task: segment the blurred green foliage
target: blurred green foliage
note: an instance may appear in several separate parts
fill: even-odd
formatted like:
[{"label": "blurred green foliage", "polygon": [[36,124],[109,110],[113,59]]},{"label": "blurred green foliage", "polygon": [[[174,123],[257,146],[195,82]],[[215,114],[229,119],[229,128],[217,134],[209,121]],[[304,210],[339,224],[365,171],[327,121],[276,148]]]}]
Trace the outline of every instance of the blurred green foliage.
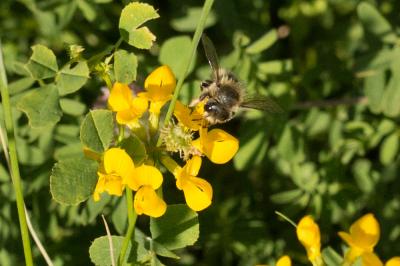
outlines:
[{"label": "blurred green foliage", "polygon": [[[297,222],[304,214],[312,214],[321,227],[323,246],[342,247],[336,231],[347,229],[354,220],[366,212],[373,212],[381,223],[381,239],[376,250],[383,260],[399,254],[400,227],[399,158],[400,73],[399,6],[396,0],[369,1],[349,0],[272,1],[256,0],[216,0],[206,31],[216,46],[222,66],[233,70],[245,84],[248,92],[273,96],[286,111],[274,117],[254,110],[243,112],[235,119],[224,125],[226,130],[240,139],[240,151],[229,165],[216,167],[209,163],[201,171],[201,176],[207,178],[214,187],[213,206],[200,214],[200,239],[193,247],[176,251],[181,260],[161,259],[167,265],[254,265],[258,263],[273,263],[278,256],[288,253],[298,265],[306,262],[305,252],[296,239],[294,228],[275,214],[276,209]],[[90,265],[88,251],[90,243],[105,231],[99,214],[105,214],[113,232],[124,234],[126,222],[123,213],[127,210],[123,201],[105,196],[98,204],[90,200],[80,206],[70,207],[57,204],[49,193],[50,170],[56,160],[78,155],[80,151],[79,126],[87,110],[105,104],[101,89],[104,84],[98,79],[87,74],[96,61],[92,56],[108,49],[119,40],[118,24],[120,12],[129,1],[93,0],[2,0],[0,4],[0,32],[12,99],[17,129],[18,150],[27,206],[38,234],[56,265]],[[136,77],[138,86],[142,86],[144,77],[159,64],[169,64],[175,73],[179,73],[201,10],[201,3],[194,1],[148,1],[159,11],[160,19],[145,23],[158,39],[150,51],[135,50],[137,58],[120,53],[115,59],[120,61],[115,68],[119,80],[132,80]],[[0,170],[0,265],[21,265],[23,261],[15,203],[4,157],[2,152]],[[53,66],[34,73],[37,77],[56,80],[61,98],[46,94],[45,89],[35,93],[60,111],[54,114],[30,112],[33,98],[27,90],[38,85],[22,65],[29,61],[28,65],[40,64],[31,53],[49,53],[47,65]],[[199,94],[199,81],[207,78],[211,72],[200,47],[197,59],[183,88],[181,98],[186,103]],[[89,60],[88,65],[68,61],[67,46],[75,43],[85,48],[82,56]],[[174,192],[173,177],[164,179],[171,189],[164,192],[168,204],[183,202]],[[138,226],[146,232],[148,220],[140,217]],[[36,115],[43,115],[37,121],[49,121],[32,128]],[[33,251],[39,266],[44,264],[37,249]],[[138,64],[137,74],[125,69]],[[122,48],[128,51],[132,48],[122,43]],[[74,83],[67,80],[76,73]],[[21,109],[30,117],[31,126]]]}]

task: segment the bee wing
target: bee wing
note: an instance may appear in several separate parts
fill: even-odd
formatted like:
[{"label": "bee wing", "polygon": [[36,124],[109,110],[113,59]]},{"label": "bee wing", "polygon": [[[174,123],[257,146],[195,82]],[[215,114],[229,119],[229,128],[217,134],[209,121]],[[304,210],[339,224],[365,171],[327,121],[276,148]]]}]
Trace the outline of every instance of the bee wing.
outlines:
[{"label": "bee wing", "polygon": [[268,113],[279,114],[284,113],[284,111],[282,107],[274,100],[269,97],[260,95],[246,95],[243,101],[240,106],[244,108],[248,108],[255,109],[268,112]]},{"label": "bee wing", "polygon": [[203,33],[201,38],[203,47],[205,52],[205,54],[212,69],[215,76],[216,81],[218,81],[220,80],[219,69],[218,57],[214,46],[212,42],[207,36],[205,33]]}]

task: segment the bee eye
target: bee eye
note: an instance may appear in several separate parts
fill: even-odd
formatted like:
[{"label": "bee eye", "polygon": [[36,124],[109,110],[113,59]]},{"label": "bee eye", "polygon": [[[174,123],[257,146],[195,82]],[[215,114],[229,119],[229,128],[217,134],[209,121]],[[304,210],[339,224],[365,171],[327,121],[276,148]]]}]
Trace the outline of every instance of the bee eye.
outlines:
[{"label": "bee eye", "polygon": [[217,109],[215,103],[211,102],[207,102],[204,106],[204,110],[208,112],[210,112],[216,109]]}]

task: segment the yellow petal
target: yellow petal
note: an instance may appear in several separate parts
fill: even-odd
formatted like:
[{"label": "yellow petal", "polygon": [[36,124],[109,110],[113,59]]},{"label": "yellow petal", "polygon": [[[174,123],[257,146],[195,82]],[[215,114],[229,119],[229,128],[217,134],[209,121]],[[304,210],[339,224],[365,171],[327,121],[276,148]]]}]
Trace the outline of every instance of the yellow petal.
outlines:
[{"label": "yellow petal", "polygon": [[[149,93],[153,97],[159,97],[159,99],[163,99],[162,98],[172,94],[175,88],[176,84],[176,80],[174,75],[172,71],[168,66],[164,65],[156,69],[146,78],[145,83],[145,88]],[[153,99],[156,100],[158,99]]]},{"label": "yellow petal", "polygon": [[122,183],[122,178],[113,176],[110,176],[106,178],[107,180],[105,186],[105,191],[106,191],[111,195],[122,196],[122,191],[123,193],[124,186]]},{"label": "yellow petal", "polygon": [[144,214],[145,214],[152,217],[159,217],[161,216],[165,213],[166,209],[166,203],[160,198],[158,196],[152,187],[148,186],[142,186],[136,193],[134,199],[134,207],[136,211],[139,215]]},{"label": "yellow petal", "polygon": [[187,204],[192,210],[196,211],[200,211],[206,208],[211,204],[213,191],[211,185],[205,180],[200,178],[194,177],[188,178],[177,178],[177,187],[182,189],[184,193],[185,199]]},{"label": "yellow petal", "polygon": [[138,116],[140,116],[147,110],[148,106],[148,100],[138,97],[134,97],[136,98],[133,98],[131,107],[132,111],[133,112]]},{"label": "yellow petal", "polygon": [[129,176],[133,173],[134,169],[134,164],[132,160],[129,155],[125,152],[125,150],[118,148],[112,148],[108,150],[107,150],[104,155],[104,161],[103,161],[105,173],[108,174],[112,174],[120,176],[123,179]]},{"label": "yellow petal", "polygon": [[201,126],[203,118],[202,114],[201,114],[196,111],[197,109],[197,105],[196,108],[192,113],[192,110],[188,107],[182,104],[181,102],[177,101],[175,106],[174,113],[175,117],[179,120],[178,121],[186,127],[192,130],[197,131]]},{"label": "yellow petal", "polygon": [[388,261],[386,262],[385,266],[400,266],[400,257],[394,257],[392,258]]},{"label": "yellow petal", "polygon": [[171,97],[167,97],[167,99],[159,101],[151,101],[150,105],[150,109],[149,110],[151,113],[158,114],[160,113],[161,109],[167,101],[171,99],[172,97],[172,95],[169,96]]},{"label": "yellow petal", "polygon": [[183,168],[186,173],[187,174],[191,176],[197,176],[199,171],[201,167],[202,160],[200,156],[194,156],[189,160],[187,161],[185,166]]},{"label": "yellow petal", "polygon": [[[227,162],[232,159],[237,152],[239,147],[239,141],[234,137],[228,133],[220,129],[214,129],[209,131],[204,138],[200,140],[202,146],[200,150],[214,163],[219,164],[223,164]],[[198,145],[198,142],[195,141],[193,145]]]},{"label": "yellow petal", "polygon": [[99,201],[100,199],[100,194],[104,192],[105,190],[105,178],[103,174],[99,173],[98,174],[99,178],[96,185],[93,195],[93,198],[95,202]]},{"label": "yellow petal", "polygon": [[[133,176],[134,181],[139,187],[142,186],[148,186],[154,189],[158,189],[161,185],[163,181],[163,177],[161,173],[156,167],[143,164],[135,169],[135,173]],[[137,190],[134,185],[133,187],[130,187],[132,189]],[[129,183],[127,183],[128,185],[129,186]]]},{"label": "yellow petal", "polygon": [[290,257],[286,255],[285,255],[281,257],[277,262],[275,266],[290,266],[292,265]]},{"label": "yellow petal", "polygon": [[354,243],[354,242],[351,235],[345,232],[341,232],[343,231],[339,232],[338,234],[347,244],[347,245],[351,246],[355,246]]},{"label": "yellow petal", "polygon": [[108,101],[108,103],[111,109],[116,112],[128,109],[130,108],[132,100],[132,93],[130,89],[127,85],[120,83],[115,83],[111,91]]},{"label": "yellow petal", "polygon": [[376,254],[372,252],[367,252],[363,254],[361,258],[362,258],[362,265],[365,266],[383,266],[383,264],[382,262]]},{"label": "yellow petal", "polygon": [[350,228],[350,234],[353,240],[355,245],[362,249],[366,251],[372,251],[374,246],[376,245],[379,240],[380,236],[380,229],[378,221],[375,218],[373,214],[370,213],[365,215],[360,218],[355,222],[354,222]]},{"label": "yellow petal", "polygon": [[307,252],[307,255],[310,261],[315,261],[320,255],[320,232],[319,227],[309,215],[302,218],[299,223],[296,230],[297,237],[302,244],[305,248]]}]

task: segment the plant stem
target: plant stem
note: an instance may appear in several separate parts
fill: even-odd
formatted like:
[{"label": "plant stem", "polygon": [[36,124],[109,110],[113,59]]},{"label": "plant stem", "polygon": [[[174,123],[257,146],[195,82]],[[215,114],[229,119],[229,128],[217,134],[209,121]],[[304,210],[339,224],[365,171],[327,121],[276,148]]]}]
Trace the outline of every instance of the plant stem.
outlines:
[{"label": "plant stem", "polygon": [[126,188],[127,209],[128,211],[128,229],[123,242],[120,253],[118,265],[122,266],[123,265],[126,254],[129,244],[134,236],[134,231],[137,218],[137,215],[134,209],[133,204],[133,199],[132,190],[128,188]]},{"label": "plant stem", "polygon": [[21,180],[18,163],[15,138],[15,132],[14,128],[11,108],[9,94],[7,86],[7,79],[5,70],[3,62],[1,42],[0,43],[0,86],[4,115],[5,125],[7,134],[8,142],[8,146],[11,169],[11,177],[14,188],[16,195],[17,208],[24,253],[25,258],[25,262],[27,266],[32,266],[33,262],[30,241],[28,229],[25,214]]},{"label": "plant stem", "polygon": [[[214,0],[205,0],[200,18],[193,37],[191,45],[190,54],[186,59],[184,70],[178,76],[178,80],[177,85],[175,89],[173,97],[171,101],[164,121],[164,125],[168,123],[173,113],[175,106],[177,100],[184,81],[187,75],[190,66],[196,53],[197,47],[204,29],[206,20],[213,4]],[[157,143],[157,148],[163,143],[159,136]]]}]

